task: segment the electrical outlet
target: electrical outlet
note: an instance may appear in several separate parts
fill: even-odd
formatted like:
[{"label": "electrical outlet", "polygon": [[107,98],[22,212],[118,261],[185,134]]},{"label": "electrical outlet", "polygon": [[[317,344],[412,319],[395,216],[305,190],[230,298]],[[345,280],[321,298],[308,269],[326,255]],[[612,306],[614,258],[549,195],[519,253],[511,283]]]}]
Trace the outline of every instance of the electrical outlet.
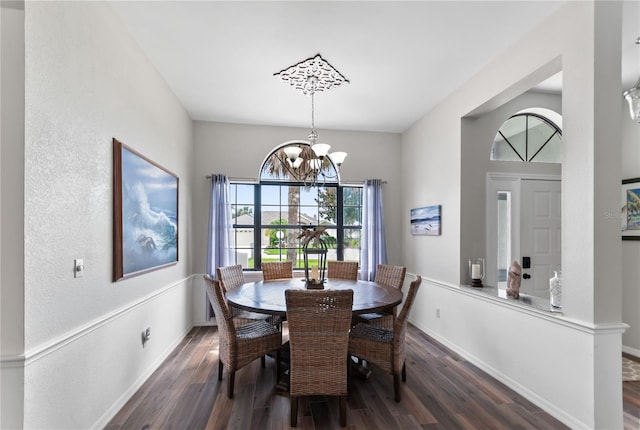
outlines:
[{"label": "electrical outlet", "polygon": [[436,310],[436,318],[440,318],[440,310],[438,307]]}]

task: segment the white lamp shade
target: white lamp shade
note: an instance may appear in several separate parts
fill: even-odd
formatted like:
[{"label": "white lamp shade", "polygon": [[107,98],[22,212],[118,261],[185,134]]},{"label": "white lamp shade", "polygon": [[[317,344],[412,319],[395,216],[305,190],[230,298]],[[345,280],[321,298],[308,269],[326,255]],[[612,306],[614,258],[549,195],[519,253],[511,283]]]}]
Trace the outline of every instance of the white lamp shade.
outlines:
[{"label": "white lamp shade", "polygon": [[318,157],[323,157],[327,155],[331,147],[329,144],[319,143],[312,145],[311,147],[315,153]]},{"label": "white lamp shade", "polygon": [[334,152],[328,155],[333,162],[335,164],[339,166],[343,163],[347,155],[347,153],[346,152],[342,152],[338,151],[340,152]]},{"label": "white lamp shade", "polygon": [[627,101],[629,103],[629,107],[631,119],[637,122],[640,122],[640,88],[636,87],[629,90],[624,93],[624,97]]},{"label": "white lamp shade", "polygon": [[301,158],[297,158],[292,164],[292,167],[296,169],[302,164],[304,160],[300,157]]},{"label": "white lamp shade", "polygon": [[317,159],[310,159],[309,162],[309,166],[314,170],[318,170],[320,169],[322,164],[321,160]]},{"label": "white lamp shade", "polygon": [[294,146],[289,146],[283,149],[287,157],[291,162],[292,163],[296,161],[302,151],[302,148]]}]

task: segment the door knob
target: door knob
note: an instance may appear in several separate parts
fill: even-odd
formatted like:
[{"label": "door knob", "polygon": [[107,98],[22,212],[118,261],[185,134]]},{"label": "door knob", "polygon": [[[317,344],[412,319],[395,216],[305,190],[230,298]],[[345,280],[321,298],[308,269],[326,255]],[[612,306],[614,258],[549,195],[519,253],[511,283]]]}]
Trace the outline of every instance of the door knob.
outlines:
[{"label": "door knob", "polygon": [[527,273],[525,273],[522,275],[524,279],[530,279],[531,277],[531,275]]}]

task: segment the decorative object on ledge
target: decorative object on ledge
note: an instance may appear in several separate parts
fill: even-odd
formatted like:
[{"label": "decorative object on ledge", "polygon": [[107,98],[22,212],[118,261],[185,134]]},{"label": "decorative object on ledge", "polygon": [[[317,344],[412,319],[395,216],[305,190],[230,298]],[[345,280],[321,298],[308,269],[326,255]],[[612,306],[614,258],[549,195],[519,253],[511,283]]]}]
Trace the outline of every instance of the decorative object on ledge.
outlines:
[{"label": "decorative object on ledge", "polygon": [[[625,98],[629,105],[629,110],[631,119],[636,122],[640,123],[640,77],[633,87],[623,93],[623,97]],[[638,37],[635,42],[636,45],[640,45],[640,37]]]},{"label": "decorative object on ledge", "polygon": [[327,247],[325,242],[321,237],[328,234],[323,226],[315,228],[304,228],[297,238],[302,240],[302,246],[304,258],[304,263],[306,286],[309,289],[324,289],[327,259]]},{"label": "decorative object on ledge", "polygon": [[484,258],[470,258],[469,261],[469,273],[471,280],[471,287],[483,287],[482,281],[485,275],[485,262]]},{"label": "decorative object on ledge", "polygon": [[620,216],[621,220],[622,240],[640,240],[640,178],[626,179],[622,181],[622,192],[621,196],[622,206],[622,212],[620,215],[616,214],[606,214],[611,217]]},{"label": "decorative object on ledge", "polygon": [[178,263],[178,190],[179,180],[177,176],[114,138],[113,145],[113,282]]},{"label": "decorative object on ledge", "polygon": [[428,207],[415,208],[410,210],[410,230],[412,235],[431,235],[436,236],[441,234],[440,222],[441,214],[441,205],[426,206]]},{"label": "decorative object on ledge", "polygon": [[521,278],[522,270],[520,265],[516,259],[511,264],[508,271],[507,286],[507,296],[515,299],[519,299],[519,293],[521,282]]},{"label": "decorative object on ledge", "polygon": [[550,301],[552,308],[557,309],[561,309],[562,307],[561,303],[562,291],[562,286],[561,271],[554,271],[554,276],[549,280]]},{"label": "decorative object on ledge", "polygon": [[[314,98],[316,93],[322,92],[349,82],[342,74],[318,54],[275,73],[282,81],[289,84],[304,94],[311,96],[311,130],[308,137],[311,156],[303,152],[305,148],[293,145],[284,148],[288,165],[292,177],[302,178],[306,186],[313,186],[318,182],[318,178],[327,179],[338,179],[338,171],[347,156],[346,152],[337,152],[329,153],[331,145],[318,142],[318,133],[315,127],[315,109]],[[335,176],[329,177],[331,170],[329,164],[335,164]]]}]

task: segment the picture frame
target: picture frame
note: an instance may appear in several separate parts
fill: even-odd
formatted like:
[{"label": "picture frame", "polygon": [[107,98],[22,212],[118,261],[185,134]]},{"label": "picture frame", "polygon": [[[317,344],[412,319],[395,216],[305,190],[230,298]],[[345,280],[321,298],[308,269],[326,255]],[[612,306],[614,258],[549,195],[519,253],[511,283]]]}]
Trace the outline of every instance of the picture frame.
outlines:
[{"label": "picture frame", "polygon": [[113,282],[177,264],[178,260],[178,224],[179,180],[178,176],[113,137]]},{"label": "picture frame", "polygon": [[420,235],[437,236],[441,235],[441,205],[433,205],[424,207],[411,209],[410,212],[410,230],[412,235]]},{"label": "picture frame", "polygon": [[622,189],[621,198],[622,202],[620,218],[621,218],[621,226],[622,240],[640,240],[640,178],[632,178],[628,179],[622,180]]}]

